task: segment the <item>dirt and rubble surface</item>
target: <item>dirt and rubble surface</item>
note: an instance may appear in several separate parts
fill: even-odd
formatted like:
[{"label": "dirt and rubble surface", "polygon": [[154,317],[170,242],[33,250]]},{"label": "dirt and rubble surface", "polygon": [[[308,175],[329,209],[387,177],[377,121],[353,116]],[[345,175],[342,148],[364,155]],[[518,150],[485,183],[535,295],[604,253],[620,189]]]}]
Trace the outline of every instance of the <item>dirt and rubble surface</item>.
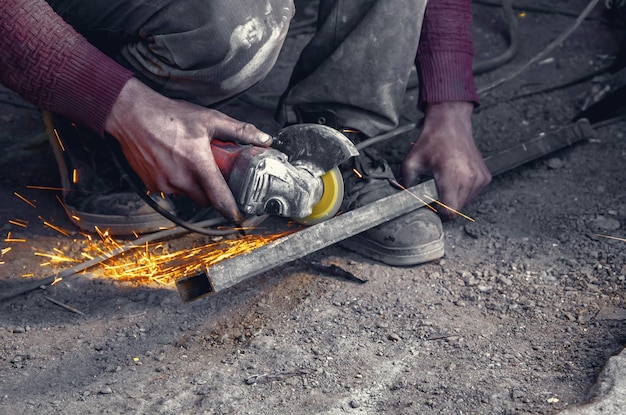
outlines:
[{"label": "dirt and rubble surface", "polygon": [[[477,221],[458,220],[445,223],[446,255],[442,260],[415,267],[385,267],[335,245],[260,275],[215,295],[184,305],[174,288],[82,276],[0,303],[0,413],[283,414],[387,413],[392,414],[555,414],[587,402],[597,378],[610,357],[621,352],[626,339],[626,242],[600,236],[626,237],[626,168],[625,121],[595,126],[595,137],[495,178],[489,188],[463,212]],[[29,186],[59,187],[57,168],[38,112],[7,90],[0,90],[0,131],[2,175],[0,181],[1,260],[0,291],[10,290],[52,273],[35,252],[77,253],[80,235],[64,236],[43,222],[72,230],[55,192]],[[570,124],[583,104],[618,82],[616,76],[603,75],[570,87],[516,99],[522,93],[559,84],[608,65],[616,55],[623,29],[606,23],[601,4],[573,35],[540,62],[509,82],[485,94],[474,119],[475,136],[485,156]],[[579,13],[586,1],[527,1],[516,2],[521,43],[513,61],[476,78],[480,88],[529,60],[575,21],[573,15],[532,11],[530,5]],[[224,111],[270,129],[270,112],[250,107],[260,97],[272,103],[287,80],[289,67],[309,32],[294,32],[273,73],[248,96],[230,103]],[[476,59],[492,57],[506,48],[505,25],[500,8],[474,3]],[[361,284],[322,274],[309,265],[314,262],[336,265],[368,282]],[[395,168],[411,137],[383,146]],[[407,94],[407,115],[415,104],[415,89]],[[71,306],[82,314],[62,308],[48,299]],[[35,209],[16,196],[15,192],[36,205]],[[312,11],[310,6],[299,9],[299,15]]]}]

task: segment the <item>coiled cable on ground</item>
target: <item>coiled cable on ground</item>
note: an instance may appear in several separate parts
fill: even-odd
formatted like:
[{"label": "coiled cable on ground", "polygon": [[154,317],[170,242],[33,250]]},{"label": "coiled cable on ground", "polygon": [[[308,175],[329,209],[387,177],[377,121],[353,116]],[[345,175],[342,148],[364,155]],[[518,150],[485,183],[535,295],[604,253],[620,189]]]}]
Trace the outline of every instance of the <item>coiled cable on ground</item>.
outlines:
[{"label": "coiled cable on ground", "polygon": [[576,30],[593,10],[600,0],[591,0],[584,10],[580,14],[572,25],[541,51],[526,62],[503,77],[489,84],[484,86],[477,91],[479,95],[483,94],[513,79],[528,69],[529,67],[538,62],[560,45]]},{"label": "coiled cable on ground", "polygon": [[509,45],[505,52],[493,58],[478,62],[474,64],[473,69],[474,75],[482,74],[493,70],[511,61],[517,53],[519,49],[519,41],[520,43],[517,17],[513,9],[512,0],[502,0],[501,3],[502,9],[504,13],[507,25],[507,36],[509,41]]}]

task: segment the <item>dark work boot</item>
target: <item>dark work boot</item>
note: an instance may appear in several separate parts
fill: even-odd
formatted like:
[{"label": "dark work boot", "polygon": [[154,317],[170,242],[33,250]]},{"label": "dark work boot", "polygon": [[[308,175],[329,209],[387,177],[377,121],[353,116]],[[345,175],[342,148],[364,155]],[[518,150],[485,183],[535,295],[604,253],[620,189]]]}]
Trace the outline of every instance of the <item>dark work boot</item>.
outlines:
[{"label": "dark work boot", "polygon": [[[62,117],[45,113],[44,119],[50,140],[60,172],[63,191],[63,201],[72,222],[84,231],[93,232],[98,228],[101,232],[108,231],[112,235],[129,235],[154,232],[176,226],[157,212],[144,201],[124,178],[124,174],[115,161],[113,153],[104,139]],[[175,209],[171,201],[159,195],[149,196],[165,209],[173,213]]]},{"label": "dark work boot", "polygon": [[[414,265],[440,259],[444,254],[444,237],[441,220],[437,214],[426,206],[384,223],[343,241],[340,245],[363,255],[390,265],[403,266]],[[397,183],[389,165],[374,148],[368,147],[360,151],[361,155],[350,160],[342,168],[344,176],[345,194],[342,210],[351,210],[365,205],[400,191],[393,183]]]}]

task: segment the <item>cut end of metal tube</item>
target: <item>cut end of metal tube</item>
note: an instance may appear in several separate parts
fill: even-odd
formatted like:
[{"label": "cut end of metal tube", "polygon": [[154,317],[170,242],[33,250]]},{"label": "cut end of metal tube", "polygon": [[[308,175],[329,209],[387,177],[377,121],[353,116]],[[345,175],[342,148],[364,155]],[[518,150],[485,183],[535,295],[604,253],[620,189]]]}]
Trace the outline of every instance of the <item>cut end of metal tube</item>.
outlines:
[{"label": "cut end of metal tube", "polygon": [[215,292],[208,276],[204,271],[191,276],[182,278],[176,281],[176,286],[180,297],[184,303],[191,302],[211,294]]}]

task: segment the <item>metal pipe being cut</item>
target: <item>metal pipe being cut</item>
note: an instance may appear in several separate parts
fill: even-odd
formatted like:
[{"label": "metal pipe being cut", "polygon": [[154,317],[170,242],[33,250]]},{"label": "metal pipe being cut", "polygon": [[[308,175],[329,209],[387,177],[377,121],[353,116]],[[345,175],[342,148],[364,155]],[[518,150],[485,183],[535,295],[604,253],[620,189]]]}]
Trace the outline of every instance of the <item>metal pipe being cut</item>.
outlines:
[{"label": "metal pipe being cut", "polygon": [[180,279],[176,283],[182,301],[188,302],[233,286],[251,277],[324,248],[426,205],[438,197],[435,181],[429,180],[404,191],[399,192],[359,208],[344,213],[316,225],[303,229],[248,252],[218,263],[207,268],[206,272]]}]

